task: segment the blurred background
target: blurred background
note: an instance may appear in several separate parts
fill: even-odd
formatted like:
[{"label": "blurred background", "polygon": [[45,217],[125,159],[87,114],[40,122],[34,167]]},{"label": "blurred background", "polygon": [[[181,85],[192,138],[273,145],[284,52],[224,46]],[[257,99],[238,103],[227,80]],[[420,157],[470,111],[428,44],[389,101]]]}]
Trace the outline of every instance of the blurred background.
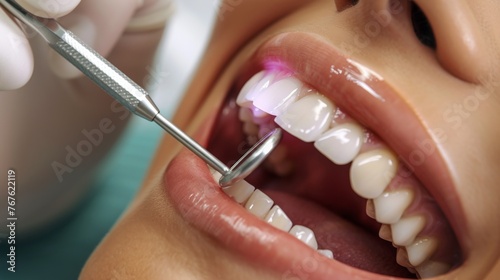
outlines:
[{"label": "blurred background", "polygon": [[[6,263],[2,264],[3,269],[0,269],[0,279],[76,279],[86,260],[99,242],[114,224],[133,197],[137,189],[141,184],[155,150],[164,132],[157,126],[138,118],[133,118],[123,136],[104,163],[94,183],[96,189],[87,200],[82,203],[78,210],[65,220],[54,230],[34,240],[24,240],[16,247],[16,273],[8,273]],[[171,118],[203,51],[211,32],[218,4],[217,0],[175,0],[176,10],[166,31],[157,55],[156,64],[149,69],[150,83],[149,90],[165,117]]]}]

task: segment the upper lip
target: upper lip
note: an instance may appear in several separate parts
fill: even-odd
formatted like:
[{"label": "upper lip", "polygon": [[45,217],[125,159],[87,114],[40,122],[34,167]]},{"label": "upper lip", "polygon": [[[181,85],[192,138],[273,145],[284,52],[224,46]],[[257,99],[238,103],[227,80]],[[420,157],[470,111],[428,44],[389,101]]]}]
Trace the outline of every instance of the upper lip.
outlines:
[{"label": "upper lip", "polygon": [[[449,171],[431,136],[408,105],[404,101],[385,81],[376,78],[364,80],[364,88],[357,85],[355,80],[348,81],[342,76],[331,72],[336,69],[344,70],[349,69],[360,74],[353,64],[331,45],[315,35],[304,33],[294,32],[277,35],[265,42],[256,52],[246,71],[250,75],[260,68],[265,68],[269,60],[283,62],[299,79],[310,85],[329,98],[345,112],[375,133],[395,151],[434,197],[447,217],[463,247],[467,231],[464,221],[464,214]],[[267,226],[236,205],[220,192],[216,191],[218,187],[210,177],[208,171],[199,160],[185,153],[170,164],[170,171],[165,176],[168,191],[175,205],[187,220],[215,237],[228,246],[244,251],[253,246],[256,254],[263,255],[270,252],[271,248],[288,240],[289,236]],[[434,143],[434,153],[425,153],[425,164],[414,164],[411,159],[418,149],[418,143]],[[332,276],[343,277],[339,273],[341,268],[331,263],[324,266],[321,260],[317,260],[320,268],[314,273],[333,274],[332,268],[336,271]],[[278,254],[272,263],[279,267],[283,259],[298,261],[290,254]],[[286,244],[290,250],[299,250],[305,254],[308,250],[299,243]],[[368,278],[373,280],[374,274],[359,274]],[[183,169],[188,163],[193,165],[187,170]],[[303,57],[307,57],[307,64],[303,63]],[[304,46],[295,42],[307,42]],[[204,141],[208,141],[208,135],[204,135]]]}]

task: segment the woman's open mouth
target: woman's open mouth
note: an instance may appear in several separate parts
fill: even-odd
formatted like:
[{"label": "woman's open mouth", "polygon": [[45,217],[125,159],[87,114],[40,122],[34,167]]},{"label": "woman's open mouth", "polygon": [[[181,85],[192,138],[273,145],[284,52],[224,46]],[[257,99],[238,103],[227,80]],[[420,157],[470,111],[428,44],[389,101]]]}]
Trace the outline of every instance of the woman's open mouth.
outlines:
[{"label": "woman's open mouth", "polygon": [[248,259],[276,272],[283,279],[349,279],[356,275],[359,279],[376,279],[382,275],[412,278],[425,278],[444,274],[461,264],[463,255],[453,229],[458,233],[462,209],[453,189],[449,173],[432,138],[404,101],[376,74],[359,64],[342,56],[332,47],[319,38],[303,33],[287,33],[275,37],[263,45],[245,68],[226,97],[209,135],[202,141],[215,156],[228,163],[238,158],[260,137],[274,127],[282,127],[286,133],[280,145],[259,169],[245,181],[221,190],[206,165],[192,154],[183,151],[171,164],[165,177],[168,192],[183,217],[197,228],[211,235],[225,245]]}]

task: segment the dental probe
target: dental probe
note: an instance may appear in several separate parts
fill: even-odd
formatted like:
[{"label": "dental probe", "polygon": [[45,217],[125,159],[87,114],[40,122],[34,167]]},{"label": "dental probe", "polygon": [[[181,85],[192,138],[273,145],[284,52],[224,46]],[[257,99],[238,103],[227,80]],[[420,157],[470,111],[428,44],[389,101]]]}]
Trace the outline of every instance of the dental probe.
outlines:
[{"label": "dental probe", "polygon": [[89,47],[71,32],[66,30],[56,20],[40,18],[23,9],[15,0],[0,0],[0,4],[4,7],[18,19],[39,33],[52,48],[87,76],[94,82],[131,112],[149,121],[153,121],[222,175],[218,185],[223,187],[228,186],[248,176],[271,152],[279,143],[283,132],[277,128],[270,132],[259,141],[248,151],[230,168],[223,163],[182,131],[162,116],[148,93],[94,50]]}]

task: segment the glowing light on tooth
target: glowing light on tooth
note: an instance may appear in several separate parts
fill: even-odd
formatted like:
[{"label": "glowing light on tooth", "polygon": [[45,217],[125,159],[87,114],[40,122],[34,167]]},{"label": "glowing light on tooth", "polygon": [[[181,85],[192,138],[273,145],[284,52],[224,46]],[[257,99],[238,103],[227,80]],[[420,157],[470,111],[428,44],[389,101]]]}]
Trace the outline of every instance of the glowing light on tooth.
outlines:
[{"label": "glowing light on tooth", "polygon": [[274,201],[261,191],[257,189],[256,189],[245,204],[245,207],[249,212],[262,219],[265,217],[270,210],[274,203]]},{"label": "glowing light on tooth", "polygon": [[332,251],[330,250],[321,249],[317,251],[319,252],[319,253],[324,256],[331,259],[334,259],[334,256]]},{"label": "glowing light on tooth", "polygon": [[373,200],[374,203],[376,220],[380,223],[387,224],[391,224],[395,223],[399,221],[404,212],[412,202],[414,197],[413,192],[409,190],[397,190],[399,191],[386,192],[381,195]]},{"label": "glowing light on tooth", "polygon": [[434,238],[419,238],[412,244],[406,247],[407,252],[408,256],[408,259],[412,266],[418,266],[430,257],[436,251],[438,243]]},{"label": "glowing light on tooth", "polygon": [[393,239],[393,243],[400,246],[407,246],[411,244],[415,239],[418,234],[422,231],[425,225],[425,217],[418,215],[420,216],[404,217],[397,222],[391,225],[391,234]]},{"label": "glowing light on tooth", "polygon": [[258,120],[263,120],[268,118],[270,116],[267,113],[257,108],[252,106],[252,110],[254,118],[254,122],[257,123],[258,123]]},{"label": "glowing light on tooth", "polygon": [[249,96],[256,86],[263,78],[265,76],[265,72],[261,71],[253,76],[250,80],[248,80],[240,91],[240,92],[237,98],[237,104],[241,106],[245,106],[246,105],[252,101]]},{"label": "glowing light on tooth", "polygon": [[323,96],[315,94],[306,96],[287,107],[284,112],[276,117],[275,122],[285,130],[296,137],[305,142],[312,142],[316,140],[327,130],[332,119],[335,108],[333,104],[328,99]]},{"label": "glowing light on tooth", "polygon": [[350,123],[346,123],[333,128],[324,133],[314,144],[317,149],[333,162],[339,165],[343,165],[352,162],[359,152],[363,144],[364,132],[363,128],[356,124]]},{"label": "glowing light on tooth", "polygon": [[260,95],[260,94],[270,86],[272,85],[275,79],[277,74],[272,72],[267,72],[261,78],[254,87],[252,87],[250,91],[244,95],[243,99],[243,103],[248,105],[248,102],[253,102],[256,97]]},{"label": "glowing light on tooth", "polygon": [[233,185],[225,188],[223,188],[223,190],[228,196],[233,198],[236,202],[242,205],[248,201],[248,200],[255,190],[255,187],[243,180],[242,180],[240,181],[239,181]]},{"label": "glowing light on tooth", "polygon": [[266,89],[262,91],[259,95],[255,97],[253,104],[258,108],[267,113],[275,116],[282,113],[285,108],[294,102],[298,99],[301,88],[302,82],[293,77],[289,77],[278,81],[273,84]]},{"label": "glowing light on tooth", "polygon": [[292,229],[288,232],[292,235],[306,244],[310,247],[316,250],[318,249],[318,245],[314,234],[312,230],[306,227],[298,225],[296,225],[292,227]]},{"label": "glowing light on tooth", "polygon": [[351,185],[354,191],[360,196],[367,199],[373,199],[381,195],[392,180],[395,177],[398,165],[396,157],[389,151],[384,149],[379,150],[375,150],[358,155],[351,165],[350,174]]},{"label": "glowing light on tooth", "polygon": [[437,262],[428,260],[429,261],[426,261],[422,264],[415,268],[417,273],[420,278],[429,278],[444,274],[448,272],[451,268],[451,266],[447,264],[441,262]]},{"label": "glowing light on tooth", "polygon": [[279,206],[275,205],[269,212],[264,219],[264,221],[265,221],[271,225],[283,231],[288,232],[292,227],[292,222],[284,212]]}]

